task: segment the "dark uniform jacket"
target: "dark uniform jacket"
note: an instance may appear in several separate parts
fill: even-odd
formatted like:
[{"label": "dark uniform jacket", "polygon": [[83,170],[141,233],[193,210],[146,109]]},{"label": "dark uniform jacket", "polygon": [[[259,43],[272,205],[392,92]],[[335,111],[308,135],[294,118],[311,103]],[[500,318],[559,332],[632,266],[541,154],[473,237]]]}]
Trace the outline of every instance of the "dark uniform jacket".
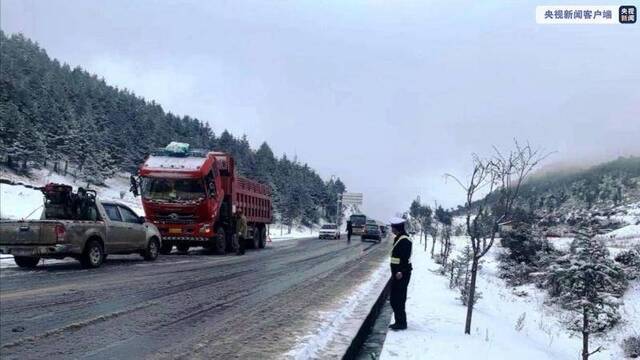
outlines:
[{"label": "dark uniform jacket", "polygon": [[392,274],[399,272],[405,273],[411,271],[412,269],[411,261],[410,261],[412,249],[412,244],[411,240],[407,234],[400,234],[395,237],[390,259],[391,265],[391,270]]},{"label": "dark uniform jacket", "polygon": [[243,238],[247,238],[248,233],[247,224],[247,220],[244,214],[241,215],[236,217],[236,231],[237,235]]}]

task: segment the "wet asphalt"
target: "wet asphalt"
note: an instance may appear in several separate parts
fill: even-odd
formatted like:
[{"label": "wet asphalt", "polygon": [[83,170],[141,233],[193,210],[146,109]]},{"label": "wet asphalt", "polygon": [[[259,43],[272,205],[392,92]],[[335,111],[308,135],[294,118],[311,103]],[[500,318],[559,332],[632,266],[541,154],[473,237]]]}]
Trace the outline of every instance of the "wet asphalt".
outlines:
[{"label": "wet asphalt", "polygon": [[317,311],[330,310],[333,303],[367,278],[388,255],[389,241],[378,244],[360,241],[356,236],[349,245],[345,240],[322,240],[311,238],[275,242],[260,250],[248,250],[245,256],[207,254],[200,250],[192,250],[187,255],[173,254],[159,257],[156,262],[145,262],[138,256],[111,256],[100,269],[84,270],[75,261],[47,264],[35,270],[8,268],[0,270],[0,358],[8,359],[280,359],[299,339],[317,326]]}]

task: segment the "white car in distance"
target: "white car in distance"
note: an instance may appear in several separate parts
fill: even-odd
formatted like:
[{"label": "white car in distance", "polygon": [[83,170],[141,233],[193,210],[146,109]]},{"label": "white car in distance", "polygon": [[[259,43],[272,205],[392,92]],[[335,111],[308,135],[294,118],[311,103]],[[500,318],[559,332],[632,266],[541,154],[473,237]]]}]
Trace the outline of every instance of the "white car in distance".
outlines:
[{"label": "white car in distance", "polygon": [[333,223],[323,224],[319,231],[319,239],[339,239],[341,235],[339,229],[337,225]]}]

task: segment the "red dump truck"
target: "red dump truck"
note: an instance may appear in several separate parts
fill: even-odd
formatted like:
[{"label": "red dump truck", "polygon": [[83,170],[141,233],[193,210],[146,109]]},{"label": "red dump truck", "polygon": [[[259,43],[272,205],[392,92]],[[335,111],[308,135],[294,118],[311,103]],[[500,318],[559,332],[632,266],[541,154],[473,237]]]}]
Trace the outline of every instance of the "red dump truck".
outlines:
[{"label": "red dump truck", "polygon": [[196,150],[190,150],[188,144],[177,143],[173,142],[164,149],[156,152],[148,157],[139,170],[141,195],[146,218],[159,228],[162,238],[161,254],[169,254],[175,244],[179,252],[186,252],[191,246],[202,246],[217,253],[236,251],[235,228],[233,216],[237,208],[241,208],[247,218],[248,226],[247,247],[264,248],[267,238],[267,225],[272,221],[272,211],[271,190],[269,186],[236,175],[234,158],[225,153]]}]

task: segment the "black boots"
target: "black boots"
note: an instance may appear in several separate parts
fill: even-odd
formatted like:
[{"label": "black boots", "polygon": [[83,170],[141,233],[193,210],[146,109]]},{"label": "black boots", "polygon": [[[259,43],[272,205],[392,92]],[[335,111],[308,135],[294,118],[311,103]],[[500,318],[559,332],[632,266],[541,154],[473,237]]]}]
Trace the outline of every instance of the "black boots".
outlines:
[{"label": "black boots", "polygon": [[394,323],[394,324],[389,325],[389,327],[390,329],[395,331],[399,330],[403,330],[407,329],[407,325],[405,324],[403,325]]}]

